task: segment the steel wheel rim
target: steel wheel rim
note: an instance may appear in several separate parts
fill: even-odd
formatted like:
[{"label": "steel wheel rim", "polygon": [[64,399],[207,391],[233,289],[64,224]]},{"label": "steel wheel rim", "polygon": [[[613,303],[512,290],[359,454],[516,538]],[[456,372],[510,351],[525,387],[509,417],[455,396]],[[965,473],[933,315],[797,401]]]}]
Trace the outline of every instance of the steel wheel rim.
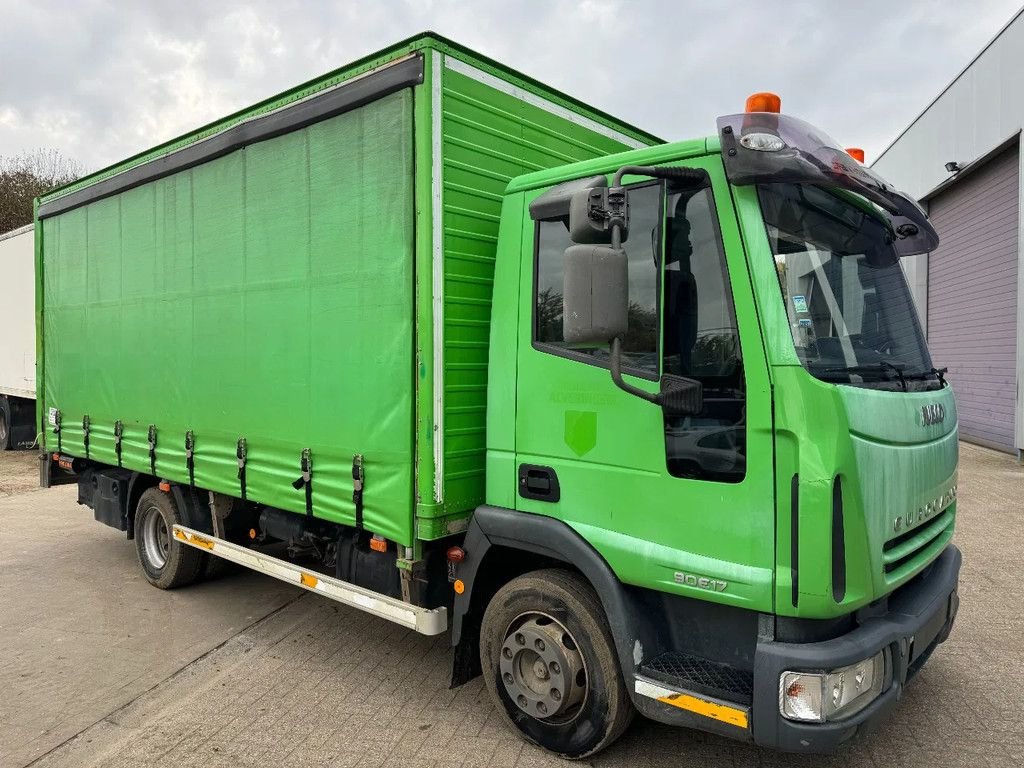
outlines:
[{"label": "steel wheel rim", "polygon": [[8,429],[7,418],[5,414],[0,413],[0,445],[6,441],[8,433]]},{"label": "steel wheel rim", "polygon": [[588,695],[589,683],[585,662],[574,637],[562,623],[545,613],[529,612],[519,616],[507,627],[499,655],[499,666],[501,681],[512,702],[519,710],[540,721],[553,724],[563,724],[573,721],[581,711]]},{"label": "steel wheel rim", "polygon": [[141,534],[142,541],[147,560],[158,570],[162,569],[166,565],[170,544],[170,538],[168,528],[160,511],[155,505],[146,509]]}]

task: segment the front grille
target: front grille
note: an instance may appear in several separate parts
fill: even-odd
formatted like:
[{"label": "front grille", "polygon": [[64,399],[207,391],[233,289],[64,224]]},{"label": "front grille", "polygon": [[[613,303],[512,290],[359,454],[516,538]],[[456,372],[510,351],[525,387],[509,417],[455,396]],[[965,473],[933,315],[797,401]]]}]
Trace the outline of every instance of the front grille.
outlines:
[{"label": "front grille", "polygon": [[890,583],[900,580],[929,561],[944,548],[952,536],[955,514],[952,506],[931,521],[905,532],[885,543],[883,550],[883,563],[885,578]]},{"label": "front grille", "polygon": [[666,652],[644,663],[640,668],[640,672],[652,678],[681,689],[688,690],[727,700],[750,704],[752,698],[753,684],[753,674],[718,662],[679,652]]}]

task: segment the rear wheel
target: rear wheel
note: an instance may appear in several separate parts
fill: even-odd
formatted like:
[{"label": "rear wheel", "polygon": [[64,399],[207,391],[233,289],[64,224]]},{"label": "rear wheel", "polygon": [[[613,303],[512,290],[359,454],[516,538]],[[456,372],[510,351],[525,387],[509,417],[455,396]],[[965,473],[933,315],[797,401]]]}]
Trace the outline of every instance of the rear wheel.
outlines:
[{"label": "rear wheel", "polygon": [[0,396],[0,451],[10,450],[11,444],[11,422],[12,422],[10,405],[6,396]]},{"label": "rear wheel", "polygon": [[204,581],[212,581],[217,580],[235,572],[238,566],[234,563],[230,561],[214,555],[206,555],[200,570],[199,578]]},{"label": "rear wheel", "polygon": [[613,743],[629,725],[634,712],[621,672],[603,609],[595,592],[583,578],[570,572],[552,569],[523,575],[502,587],[487,606],[481,627],[480,652],[486,686],[500,713],[530,742],[568,758],[578,759],[592,755]]},{"label": "rear wheel", "polygon": [[173,525],[182,521],[172,497],[156,488],[150,488],[143,493],[137,507],[134,523],[135,539],[138,558],[147,580],[157,588],[170,589],[192,583],[199,577],[205,554],[175,539],[172,534]]}]

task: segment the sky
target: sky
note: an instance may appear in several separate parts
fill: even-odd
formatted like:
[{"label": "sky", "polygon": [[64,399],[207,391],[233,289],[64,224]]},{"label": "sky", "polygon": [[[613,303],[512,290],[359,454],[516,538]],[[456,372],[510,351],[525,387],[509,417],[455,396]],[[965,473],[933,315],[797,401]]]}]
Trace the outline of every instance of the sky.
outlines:
[{"label": "sky", "polygon": [[669,141],[713,134],[715,116],[741,111],[747,94],[765,89],[781,94],[783,110],[816,124],[844,145],[865,147],[869,163],[904,129],[1019,9],[1020,0],[871,0],[677,1],[649,0],[390,0],[334,2],[153,0],[118,4],[96,0],[0,0],[0,156],[52,147],[94,171],[425,29],[436,31]]}]

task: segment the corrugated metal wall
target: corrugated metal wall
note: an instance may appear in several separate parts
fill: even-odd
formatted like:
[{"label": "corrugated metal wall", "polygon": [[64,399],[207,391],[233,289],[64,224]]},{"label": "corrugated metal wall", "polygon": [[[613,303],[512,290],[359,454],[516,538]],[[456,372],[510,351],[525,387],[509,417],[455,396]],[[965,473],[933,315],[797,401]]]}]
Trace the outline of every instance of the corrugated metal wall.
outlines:
[{"label": "corrugated metal wall", "polygon": [[446,56],[443,78],[443,117],[442,121],[444,241],[444,501],[448,513],[470,510],[484,501],[485,416],[487,400],[487,371],[492,283],[502,197],[509,180],[515,175],[622,151],[631,146],[572,121],[575,115],[560,116],[527,101],[525,91],[501,92],[495,85],[511,90],[509,84],[481,82],[479,70]]},{"label": "corrugated metal wall", "polygon": [[1016,386],[1017,287],[1019,192],[1019,147],[1014,145],[930,201],[929,214],[942,240],[939,248],[929,256],[928,285],[928,339],[935,365],[949,367],[949,377],[957,397],[962,438],[1010,451],[1014,449]]}]

